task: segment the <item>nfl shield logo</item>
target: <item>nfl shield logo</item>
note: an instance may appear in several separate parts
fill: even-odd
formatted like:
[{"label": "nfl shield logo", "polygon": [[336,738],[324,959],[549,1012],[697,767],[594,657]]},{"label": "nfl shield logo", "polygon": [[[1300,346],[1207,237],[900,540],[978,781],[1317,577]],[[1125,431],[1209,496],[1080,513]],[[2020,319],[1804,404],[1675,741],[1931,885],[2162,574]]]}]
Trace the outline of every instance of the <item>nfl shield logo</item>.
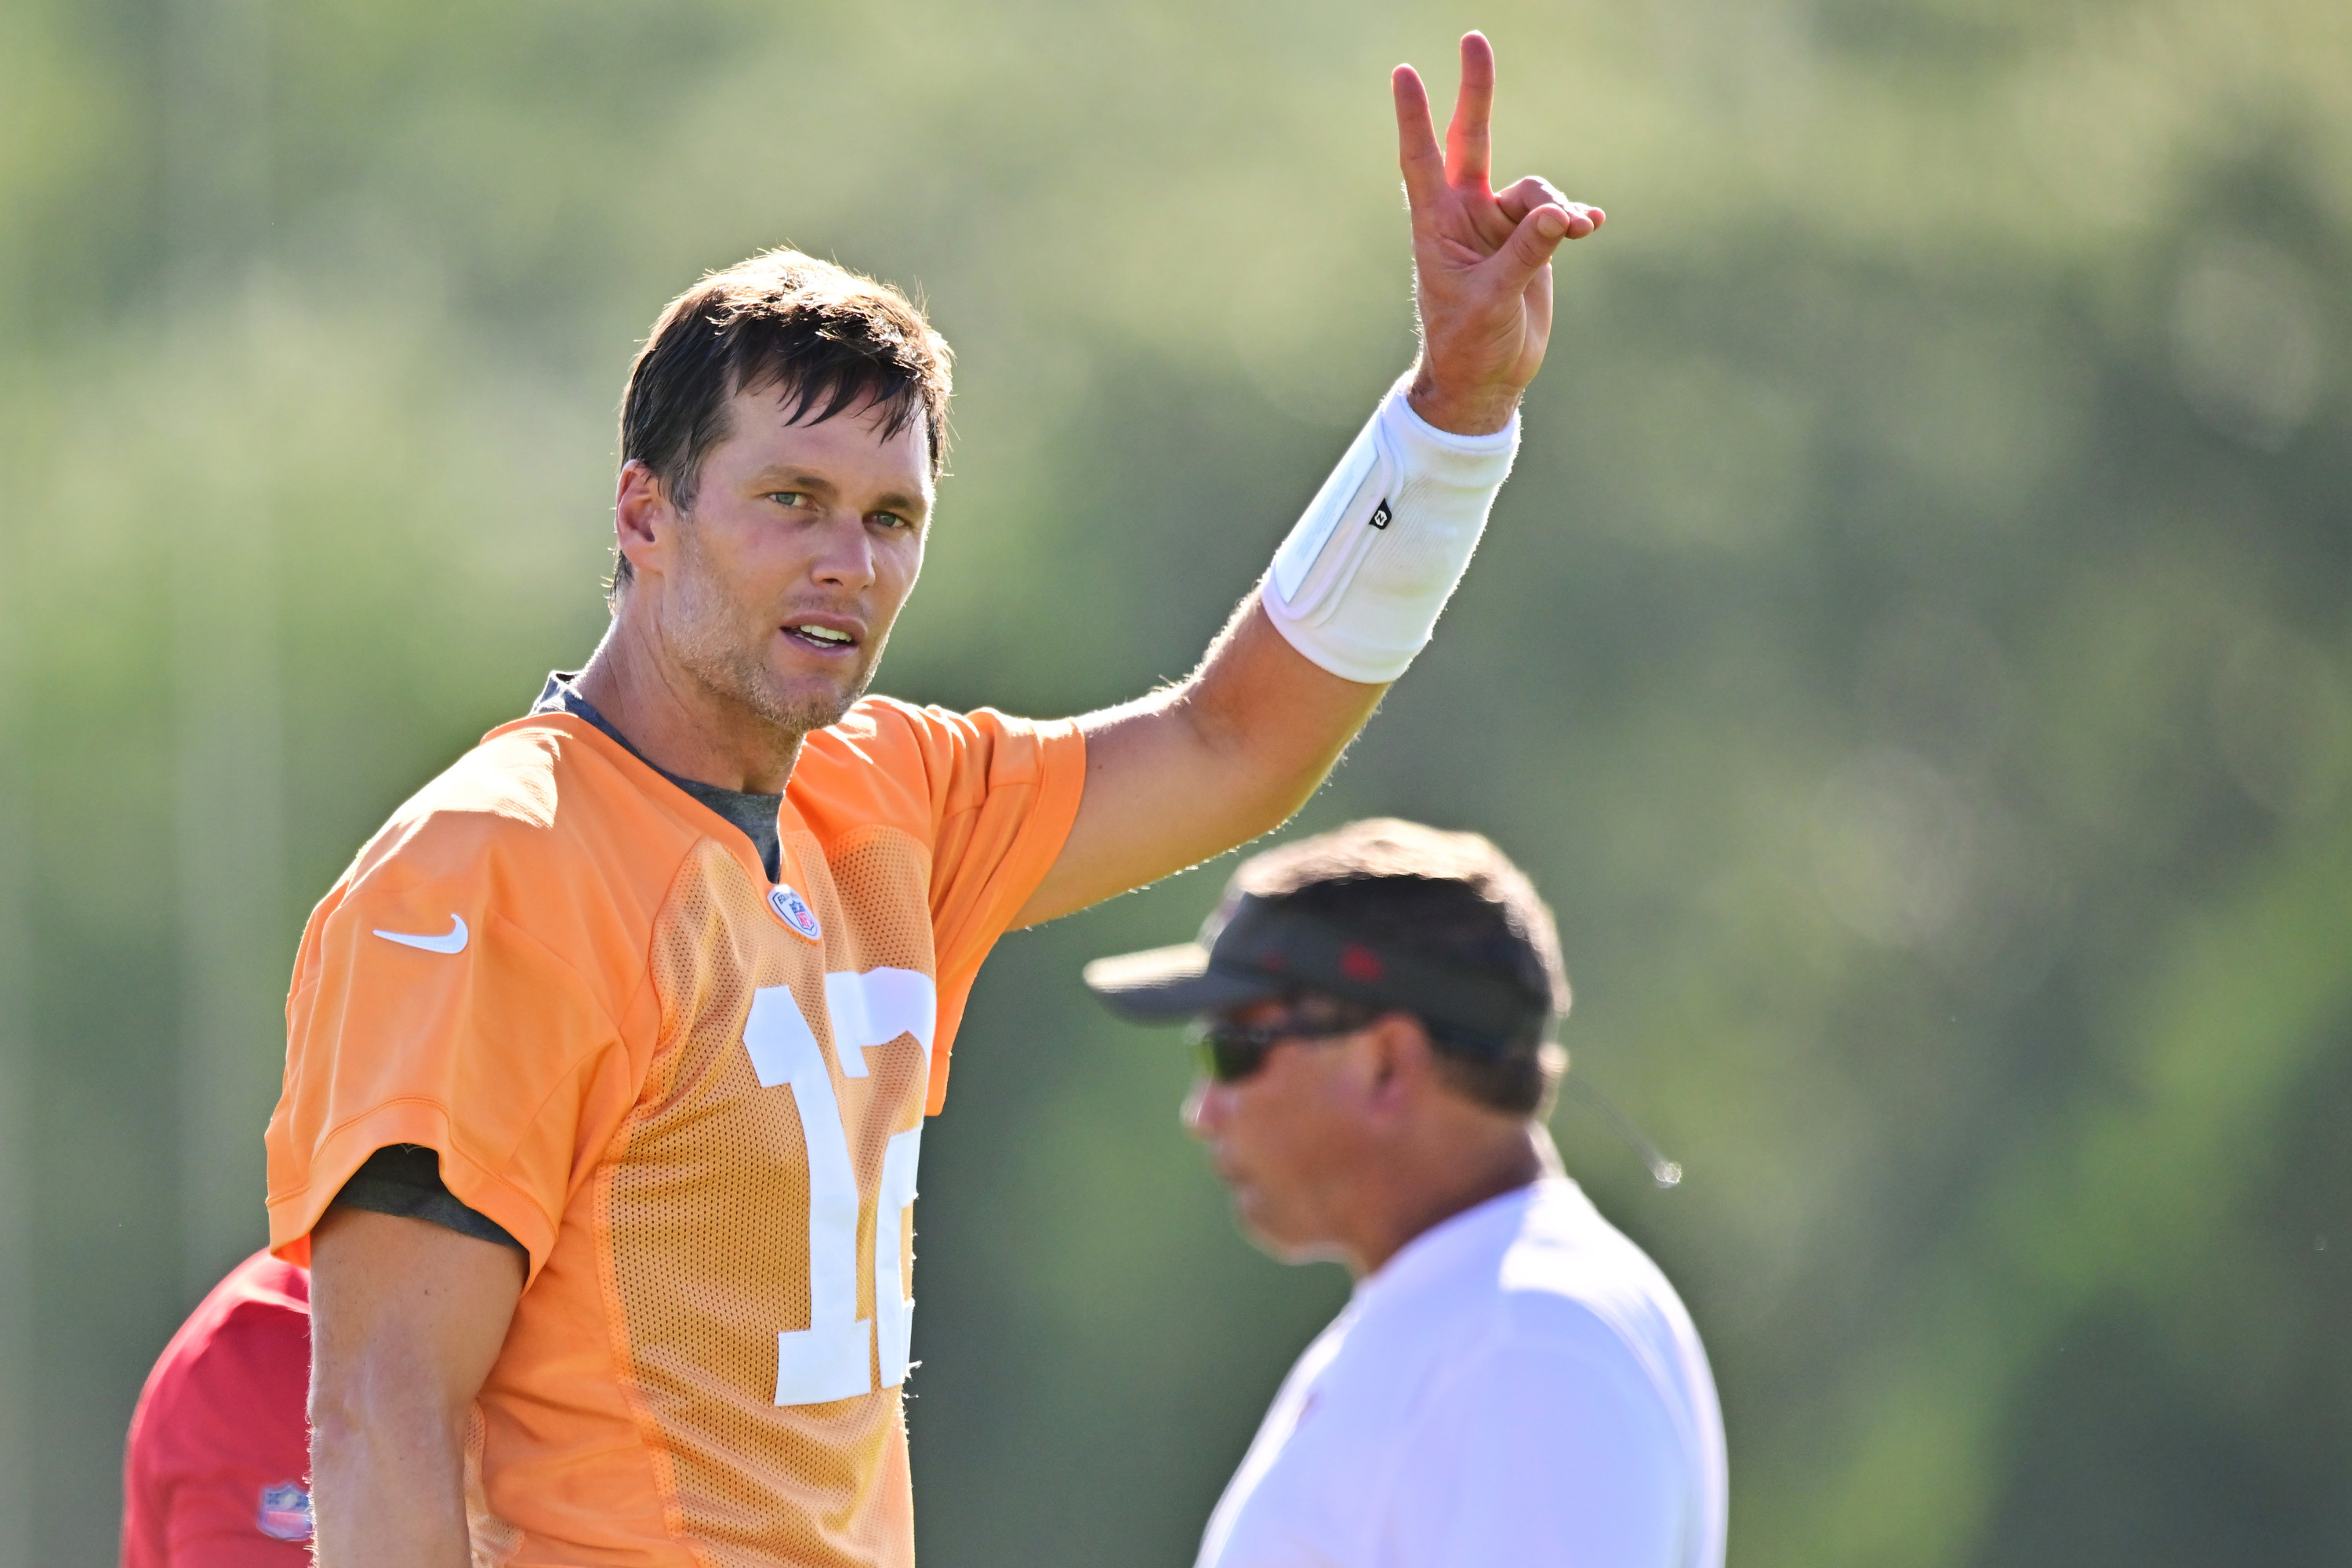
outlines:
[{"label": "nfl shield logo", "polygon": [[257,1526],[262,1534],[277,1540],[296,1542],[309,1542],[312,1535],[311,1501],[307,1490],[298,1483],[289,1482],[263,1488],[260,1496]]},{"label": "nfl shield logo", "polygon": [[772,910],[782,921],[798,934],[813,942],[821,940],[821,927],[813,909],[798,892],[788,885],[780,884],[772,889],[768,900]]}]

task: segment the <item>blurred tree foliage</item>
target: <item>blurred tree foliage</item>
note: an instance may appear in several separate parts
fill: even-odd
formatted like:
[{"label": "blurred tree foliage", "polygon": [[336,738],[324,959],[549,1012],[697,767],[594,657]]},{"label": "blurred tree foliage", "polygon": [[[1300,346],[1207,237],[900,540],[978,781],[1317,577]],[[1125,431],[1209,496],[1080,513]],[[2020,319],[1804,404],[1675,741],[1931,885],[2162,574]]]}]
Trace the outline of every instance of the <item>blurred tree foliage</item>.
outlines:
[{"label": "blurred tree foliage", "polygon": [[[1388,810],[1491,832],[1558,905],[1580,997],[1568,1043],[1691,1171],[1662,1196],[1597,1124],[1561,1113],[1570,1163],[1684,1286],[1715,1353],[1733,1444],[1735,1561],[1747,1565],[2307,1563],[2352,1556],[2352,689],[2346,659],[2352,483],[2352,12],[2328,0],[1565,0],[859,5],[16,0],[0,11],[0,1564],[99,1563],[112,1550],[119,1437],[145,1367],[205,1281],[261,1237],[259,1131],[276,1084],[275,1007],[303,910],[388,809],[595,638],[615,395],[637,333],[697,271],[787,239],[922,289],[960,353],[956,478],[883,687],[913,699],[1057,713],[1118,700],[1185,668],[1411,347],[1406,263],[1382,73],[1412,58],[1447,90],[1454,31],[1487,27],[1504,63],[1500,174],[1541,169],[1612,216],[1560,272],[1561,329],[1488,543],[1438,639],[1303,823]],[[944,1563],[1181,1563],[1276,1377],[1345,1286],[1247,1253],[1175,1120],[1182,1053],[1091,1012],[1074,982],[1084,957],[1181,936],[1212,901],[1220,868],[1006,942],[980,984],[928,1158],[913,1426],[923,1551]]]}]

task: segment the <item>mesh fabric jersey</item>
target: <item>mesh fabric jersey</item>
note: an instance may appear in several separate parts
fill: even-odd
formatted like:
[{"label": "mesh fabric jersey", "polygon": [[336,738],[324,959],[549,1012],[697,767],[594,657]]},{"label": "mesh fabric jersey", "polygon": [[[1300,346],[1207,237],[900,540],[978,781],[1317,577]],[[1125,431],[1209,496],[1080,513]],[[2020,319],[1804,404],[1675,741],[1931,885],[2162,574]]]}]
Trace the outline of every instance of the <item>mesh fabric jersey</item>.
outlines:
[{"label": "mesh fabric jersey", "polygon": [[525,1292],[469,1427],[469,1504],[477,1558],[513,1564],[899,1564],[912,1562],[912,1511],[901,1397],[912,1311],[912,1205],[922,1120],[942,1103],[950,1042],[974,973],[1057,855],[1078,805],[1085,759],[1076,725],[950,713],[874,699],[806,742],[780,814],[783,875],[772,887],[744,837],[578,717],[545,713],[504,726],[395,813],[310,917],[289,996],[287,1084],[268,1134],[272,1245],[281,1258],[307,1262],[309,1233],[339,1187],[374,1149],[400,1142],[433,1147],[450,1192],[512,1233],[530,1255]]}]

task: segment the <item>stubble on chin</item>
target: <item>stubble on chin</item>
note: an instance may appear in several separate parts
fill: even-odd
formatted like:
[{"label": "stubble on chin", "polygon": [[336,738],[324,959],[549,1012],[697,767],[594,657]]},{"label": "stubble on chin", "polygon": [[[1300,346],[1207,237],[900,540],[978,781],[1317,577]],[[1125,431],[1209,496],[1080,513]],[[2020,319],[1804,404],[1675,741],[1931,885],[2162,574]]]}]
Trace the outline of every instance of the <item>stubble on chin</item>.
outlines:
[{"label": "stubble on chin", "polygon": [[878,660],[878,647],[844,689],[814,692],[804,684],[795,690],[767,666],[765,656],[775,631],[765,616],[737,630],[735,608],[715,591],[706,560],[693,563],[702,570],[688,578],[691,595],[685,614],[673,620],[670,635],[671,656],[684,672],[720,702],[746,710],[777,731],[779,743],[796,744],[804,734],[836,724],[867,689]]},{"label": "stubble on chin", "polygon": [[796,742],[807,733],[836,724],[865,692],[872,675],[872,662],[865,666],[848,689],[816,694],[803,687],[796,691],[779,680],[757,653],[739,647],[725,649],[688,646],[677,650],[682,665],[717,698],[750,711],[778,732],[779,741]]}]

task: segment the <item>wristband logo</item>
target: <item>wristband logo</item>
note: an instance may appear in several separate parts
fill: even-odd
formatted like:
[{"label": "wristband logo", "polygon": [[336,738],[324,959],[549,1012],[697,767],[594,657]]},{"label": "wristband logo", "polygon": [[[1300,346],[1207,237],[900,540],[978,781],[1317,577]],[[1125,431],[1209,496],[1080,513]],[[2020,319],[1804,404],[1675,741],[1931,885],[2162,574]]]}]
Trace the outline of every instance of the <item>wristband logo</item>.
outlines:
[{"label": "wristband logo", "polygon": [[1377,530],[1385,530],[1393,518],[1389,500],[1384,498],[1378,505],[1369,520],[1370,526]]}]

